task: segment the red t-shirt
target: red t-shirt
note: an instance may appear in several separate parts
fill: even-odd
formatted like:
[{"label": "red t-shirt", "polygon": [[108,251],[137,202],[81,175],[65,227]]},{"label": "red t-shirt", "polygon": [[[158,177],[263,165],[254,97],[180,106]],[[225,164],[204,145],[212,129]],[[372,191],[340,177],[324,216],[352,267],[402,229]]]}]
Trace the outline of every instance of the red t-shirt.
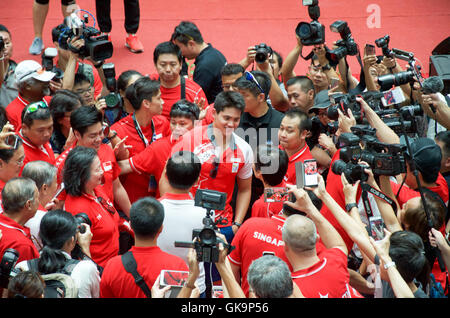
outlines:
[{"label": "red t-shirt", "polygon": [[[112,125],[111,129],[116,131],[118,136],[122,139],[128,136],[125,142],[126,146],[132,146],[128,149],[130,158],[140,153],[153,142],[171,134],[169,123],[165,117],[161,116],[154,116],[152,120],[155,130],[152,136],[152,131],[151,124],[146,127],[139,127],[148,142],[147,146],[139,136],[131,114]],[[120,176],[122,184],[128,194],[131,203],[144,196],[156,196],[156,187],[153,187],[151,191],[149,191],[149,176],[147,175],[136,172],[132,172],[128,174]]]},{"label": "red t-shirt", "polygon": [[254,217],[250,218],[244,222],[239,230],[234,237],[231,245],[236,247],[228,256],[228,259],[234,264],[240,267],[242,280],[241,287],[248,298],[249,288],[247,277],[248,269],[252,261],[262,256],[264,251],[272,252],[286,262],[292,271],[284,251],[284,242],[282,239],[282,228],[286,220],[284,216],[277,215],[270,218],[264,218]]},{"label": "red t-shirt", "polygon": [[25,156],[22,168],[29,162],[41,160],[49,163],[55,166],[56,159],[53,151],[49,142],[39,147],[32,144],[26,139],[23,136],[21,131],[19,131],[19,135],[23,142]]},{"label": "red t-shirt", "polygon": [[[24,98],[24,97],[19,94],[6,108],[6,115],[8,120],[14,127],[17,133],[21,128],[22,122],[21,118],[22,116],[22,112],[25,107],[31,103],[25,99]],[[51,96],[44,96],[42,100],[43,101],[48,105],[51,99]]]},{"label": "red t-shirt", "polygon": [[[74,215],[83,212],[87,214],[92,224],[91,229],[93,236],[90,246],[90,250],[92,258],[98,265],[104,267],[109,259],[117,255],[119,251],[119,234],[118,225],[120,218],[111,201],[107,197],[100,187],[94,189],[96,196],[85,194],[75,197],[76,196],[67,195],[64,206],[64,209]],[[99,203],[100,197],[104,200]]]},{"label": "red t-shirt", "polygon": [[[114,202],[114,198],[113,183],[117,178],[120,174],[121,170],[116,160],[113,149],[108,145],[102,143],[97,153],[100,160],[101,164],[104,174],[104,184],[100,186],[105,193],[112,202]],[[58,175],[57,180],[60,185],[63,181],[63,170],[66,159],[69,153],[77,144],[75,143],[60,155],[56,160],[55,166],[58,168]],[[64,200],[65,194],[64,190],[57,199]]]},{"label": "red t-shirt", "polygon": [[[289,157],[289,160],[287,172],[284,179],[286,183],[294,185],[296,185],[295,163],[300,161],[301,162],[308,159],[314,159],[307,144],[305,142],[305,146],[301,149],[295,154]],[[281,146],[279,148],[283,149]]]},{"label": "red t-shirt", "polygon": [[[170,120],[170,111],[174,103],[181,99],[181,83],[175,87],[171,88],[167,88],[161,85],[160,88],[161,93],[161,97],[164,101],[162,115],[168,120]],[[202,98],[204,98],[205,102],[208,103],[206,96],[202,88],[196,83],[190,79],[185,79],[185,98],[187,101],[194,102],[197,97],[198,101]],[[159,74],[154,74],[150,77],[155,80],[159,79]]]},{"label": "red t-shirt", "polygon": [[2,213],[0,213],[0,229],[2,232],[2,237],[0,240],[0,255],[2,258],[6,249],[11,248],[15,249],[19,254],[19,258],[17,262],[18,263],[22,261],[37,258],[39,257],[39,253],[31,239],[30,229],[27,227],[21,225],[16,222]]},{"label": "red t-shirt", "polygon": [[[134,156],[129,158],[129,164],[134,171],[140,175],[145,173],[149,181],[150,175],[153,175],[158,184],[166,163],[170,156],[172,146],[178,141],[172,139],[172,135],[156,140],[141,152]],[[141,197],[151,195],[150,191],[144,187],[143,189],[137,189],[135,192],[135,200],[133,202]],[[157,199],[159,196],[159,190],[157,190],[156,195]],[[147,188],[148,186],[148,180],[147,182]],[[146,194],[143,194],[145,190]]]},{"label": "red t-shirt", "polygon": [[251,178],[252,174],[253,153],[251,147],[241,138],[233,133],[233,138],[231,143],[222,154],[217,167],[217,174],[215,178],[211,178],[210,171],[215,170],[214,165],[214,161],[216,157],[215,147],[211,139],[211,125],[207,126],[199,126],[185,133],[182,137],[180,141],[173,146],[171,154],[181,150],[185,150],[193,152],[199,159],[202,164],[200,175],[198,183],[191,188],[191,192],[195,198],[196,189],[208,189],[226,193],[227,194],[225,211],[215,211],[215,218],[222,217],[226,219],[227,223],[223,225],[219,225],[219,227],[231,226],[233,220],[233,211],[230,204],[232,198],[236,177],[243,179]]},{"label": "red t-shirt", "polygon": [[[177,256],[163,252],[158,246],[146,247],[140,247],[134,246],[130,249],[136,261],[138,273],[142,276],[149,288],[152,287],[161,270],[167,270],[188,271],[188,268],[184,260]],[[100,285],[100,298],[146,298],[145,294],[135,282],[133,277],[125,270],[120,256],[116,256],[111,259],[104,268]]]},{"label": "red t-shirt", "polygon": [[[261,217],[270,218],[275,215],[277,215],[282,211],[283,207],[283,202],[265,202],[264,198],[264,194],[262,194],[260,198],[254,202],[252,208],[251,213],[251,217]],[[276,186],[277,187],[286,187],[286,183],[283,181],[281,184]]]},{"label": "red t-shirt", "polygon": [[316,263],[308,268],[296,271],[292,273],[292,279],[299,287],[303,295],[307,298],[351,298],[355,296],[353,291],[349,284],[349,275],[347,267],[347,255],[342,252],[339,248],[333,248],[323,251],[318,255],[320,260]]}]

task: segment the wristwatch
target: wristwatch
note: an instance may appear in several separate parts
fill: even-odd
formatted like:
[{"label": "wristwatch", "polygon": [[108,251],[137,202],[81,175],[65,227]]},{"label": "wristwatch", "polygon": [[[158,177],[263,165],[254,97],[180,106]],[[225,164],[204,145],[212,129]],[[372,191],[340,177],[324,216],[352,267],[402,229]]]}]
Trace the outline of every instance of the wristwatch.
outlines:
[{"label": "wristwatch", "polygon": [[232,222],[232,225],[235,225],[239,227],[243,224],[237,222]]},{"label": "wristwatch", "polygon": [[384,269],[386,270],[391,267],[396,266],[396,265],[394,261],[392,261],[386,264],[384,264]]},{"label": "wristwatch", "polygon": [[351,204],[346,204],[345,207],[347,212],[350,212],[353,207],[357,207],[356,208],[358,207],[357,203],[349,203]]}]

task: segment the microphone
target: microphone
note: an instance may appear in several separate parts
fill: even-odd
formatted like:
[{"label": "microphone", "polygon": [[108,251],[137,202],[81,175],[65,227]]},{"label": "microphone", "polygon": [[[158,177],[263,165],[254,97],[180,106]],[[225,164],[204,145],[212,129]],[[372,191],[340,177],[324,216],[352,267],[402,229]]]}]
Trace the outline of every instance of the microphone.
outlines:
[{"label": "microphone", "polygon": [[[424,94],[429,94],[440,93],[444,88],[444,84],[441,78],[437,76],[433,76],[424,80],[422,84],[422,90]],[[435,107],[431,103],[429,106],[433,113],[437,112],[436,111]]]}]

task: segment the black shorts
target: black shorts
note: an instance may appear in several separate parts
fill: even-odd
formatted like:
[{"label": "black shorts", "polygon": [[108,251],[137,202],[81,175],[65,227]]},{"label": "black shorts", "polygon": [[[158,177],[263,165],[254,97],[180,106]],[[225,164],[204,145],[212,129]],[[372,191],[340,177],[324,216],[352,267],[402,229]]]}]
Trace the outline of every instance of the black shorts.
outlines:
[{"label": "black shorts", "polygon": [[[61,0],[61,4],[65,6],[67,6],[71,4],[75,4],[75,0]],[[36,3],[43,5],[45,5],[49,3],[49,0],[35,0]]]}]

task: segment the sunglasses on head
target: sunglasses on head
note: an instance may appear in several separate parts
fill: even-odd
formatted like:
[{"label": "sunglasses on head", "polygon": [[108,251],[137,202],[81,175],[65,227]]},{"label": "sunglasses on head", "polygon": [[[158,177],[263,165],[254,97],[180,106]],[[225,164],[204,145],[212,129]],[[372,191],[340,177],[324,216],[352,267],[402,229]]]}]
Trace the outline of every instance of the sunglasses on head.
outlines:
[{"label": "sunglasses on head", "polygon": [[44,102],[43,101],[39,101],[28,105],[25,112],[24,117],[24,118],[29,114],[36,112],[40,109],[48,109],[48,105]]},{"label": "sunglasses on head", "polygon": [[250,81],[256,84],[259,89],[261,92],[261,93],[265,94],[263,90],[256,79],[253,74],[249,72],[245,72],[245,76],[246,80]]}]

